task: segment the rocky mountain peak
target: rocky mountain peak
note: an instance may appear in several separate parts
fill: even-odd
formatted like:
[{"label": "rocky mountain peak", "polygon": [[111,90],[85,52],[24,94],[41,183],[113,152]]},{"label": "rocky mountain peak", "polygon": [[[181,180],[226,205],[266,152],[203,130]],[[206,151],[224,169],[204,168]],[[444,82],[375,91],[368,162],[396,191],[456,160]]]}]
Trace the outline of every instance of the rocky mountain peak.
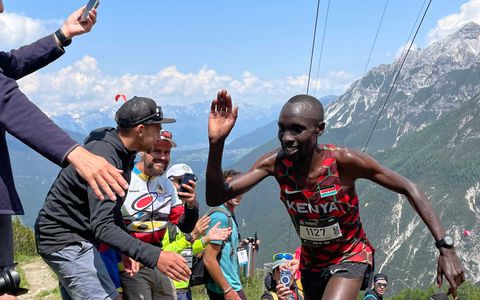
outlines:
[{"label": "rocky mountain peak", "polygon": [[480,25],[472,21],[471,21],[466,24],[459,30],[455,33],[452,35],[456,37],[456,38],[469,39],[475,39],[479,37],[480,35]]}]

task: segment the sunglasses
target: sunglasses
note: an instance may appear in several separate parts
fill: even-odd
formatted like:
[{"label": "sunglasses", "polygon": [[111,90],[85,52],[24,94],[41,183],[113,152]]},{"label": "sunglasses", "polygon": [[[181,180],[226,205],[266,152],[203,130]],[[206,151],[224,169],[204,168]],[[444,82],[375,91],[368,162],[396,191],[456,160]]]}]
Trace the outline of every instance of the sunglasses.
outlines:
[{"label": "sunglasses", "polygon": [[273,255],[273,259],[274,261],[279,260],[285,259],[286,260],[292,260],[294,257],[294,255],[290,253],[277,253]]},{"label": "sunglasses", "polygon": [[160,106],[157,106],[156,109],[155,113],[154,113],[139,120],[129,125],[132,127],[143,123],[147,123],[149,121],[161,121],[163,118],[163,113]]},{"label": "sunglasses", "polygon": [[382,288],[386,288],[387,286],[387,284],[385,283],[376,283],[375,285]]}]

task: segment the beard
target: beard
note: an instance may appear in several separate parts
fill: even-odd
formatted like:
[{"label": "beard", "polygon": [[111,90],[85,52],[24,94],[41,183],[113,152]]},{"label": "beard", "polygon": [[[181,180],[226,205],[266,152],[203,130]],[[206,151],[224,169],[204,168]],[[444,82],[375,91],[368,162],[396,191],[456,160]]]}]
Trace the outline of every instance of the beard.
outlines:
[{"label": "beard", "polygon": [[164,174],[168,166],[168,164],[157,165],[157,163],[153,163],[154,162],[147,164],[148,163],[144,163],[145,174],[149,176],[160,176]]}]

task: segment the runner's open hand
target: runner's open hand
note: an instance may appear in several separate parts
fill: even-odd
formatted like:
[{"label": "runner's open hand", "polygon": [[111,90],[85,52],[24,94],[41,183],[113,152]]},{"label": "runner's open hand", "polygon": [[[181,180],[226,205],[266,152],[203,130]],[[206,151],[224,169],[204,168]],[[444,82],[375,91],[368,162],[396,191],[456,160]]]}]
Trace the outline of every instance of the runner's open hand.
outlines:
[{"label": "runner's open hand", "polygon": [[226,90],[222,90],[217,93],[217,98],[212,101],[211,107],[211,111],[209,116],[208,131],[209,135],[209,139],[215,141],[224,139],[228,136],[234,125],[238,115],[238,106],[233,107],[231,97]]}]

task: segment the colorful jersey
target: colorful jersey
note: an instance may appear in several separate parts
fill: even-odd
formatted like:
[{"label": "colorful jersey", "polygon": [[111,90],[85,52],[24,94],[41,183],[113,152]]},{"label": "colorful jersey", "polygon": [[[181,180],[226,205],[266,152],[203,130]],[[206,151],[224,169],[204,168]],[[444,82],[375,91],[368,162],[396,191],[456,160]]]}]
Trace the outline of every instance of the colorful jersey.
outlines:
[{"label": "colorful jersey", "polygon": [[179,217],[183,214],[184,208],[175,188],[170,180],[164,176],[160,176],[150,177],[142,173],[139,169],[135,167],[132,172],[128,192],[122,207],[122,216],[129,232],[135,237],[147,243],[160,244],[166,231],[168,221],[177,225]]},{"label": "colorful jersey", "polygon": [[316,184],[313,188],[298,188],[293,168],[294,162],[287,159],[278,159],[275,168],[275,176],[280,186],[280,199],[284,204],[293,222],[297,232],[302,242],[301,261],[303,268],[315,271],[320,270],[331,265],[343,262],[359,262],[373,264],[373,248],[370,244],[362,227],[359,214],[358,197],[353,186],[349,189],[342,188],[339,177],[337,164],[332,152],[334,145],[320,145],[325,155],[321,165],[322,170]]}]

